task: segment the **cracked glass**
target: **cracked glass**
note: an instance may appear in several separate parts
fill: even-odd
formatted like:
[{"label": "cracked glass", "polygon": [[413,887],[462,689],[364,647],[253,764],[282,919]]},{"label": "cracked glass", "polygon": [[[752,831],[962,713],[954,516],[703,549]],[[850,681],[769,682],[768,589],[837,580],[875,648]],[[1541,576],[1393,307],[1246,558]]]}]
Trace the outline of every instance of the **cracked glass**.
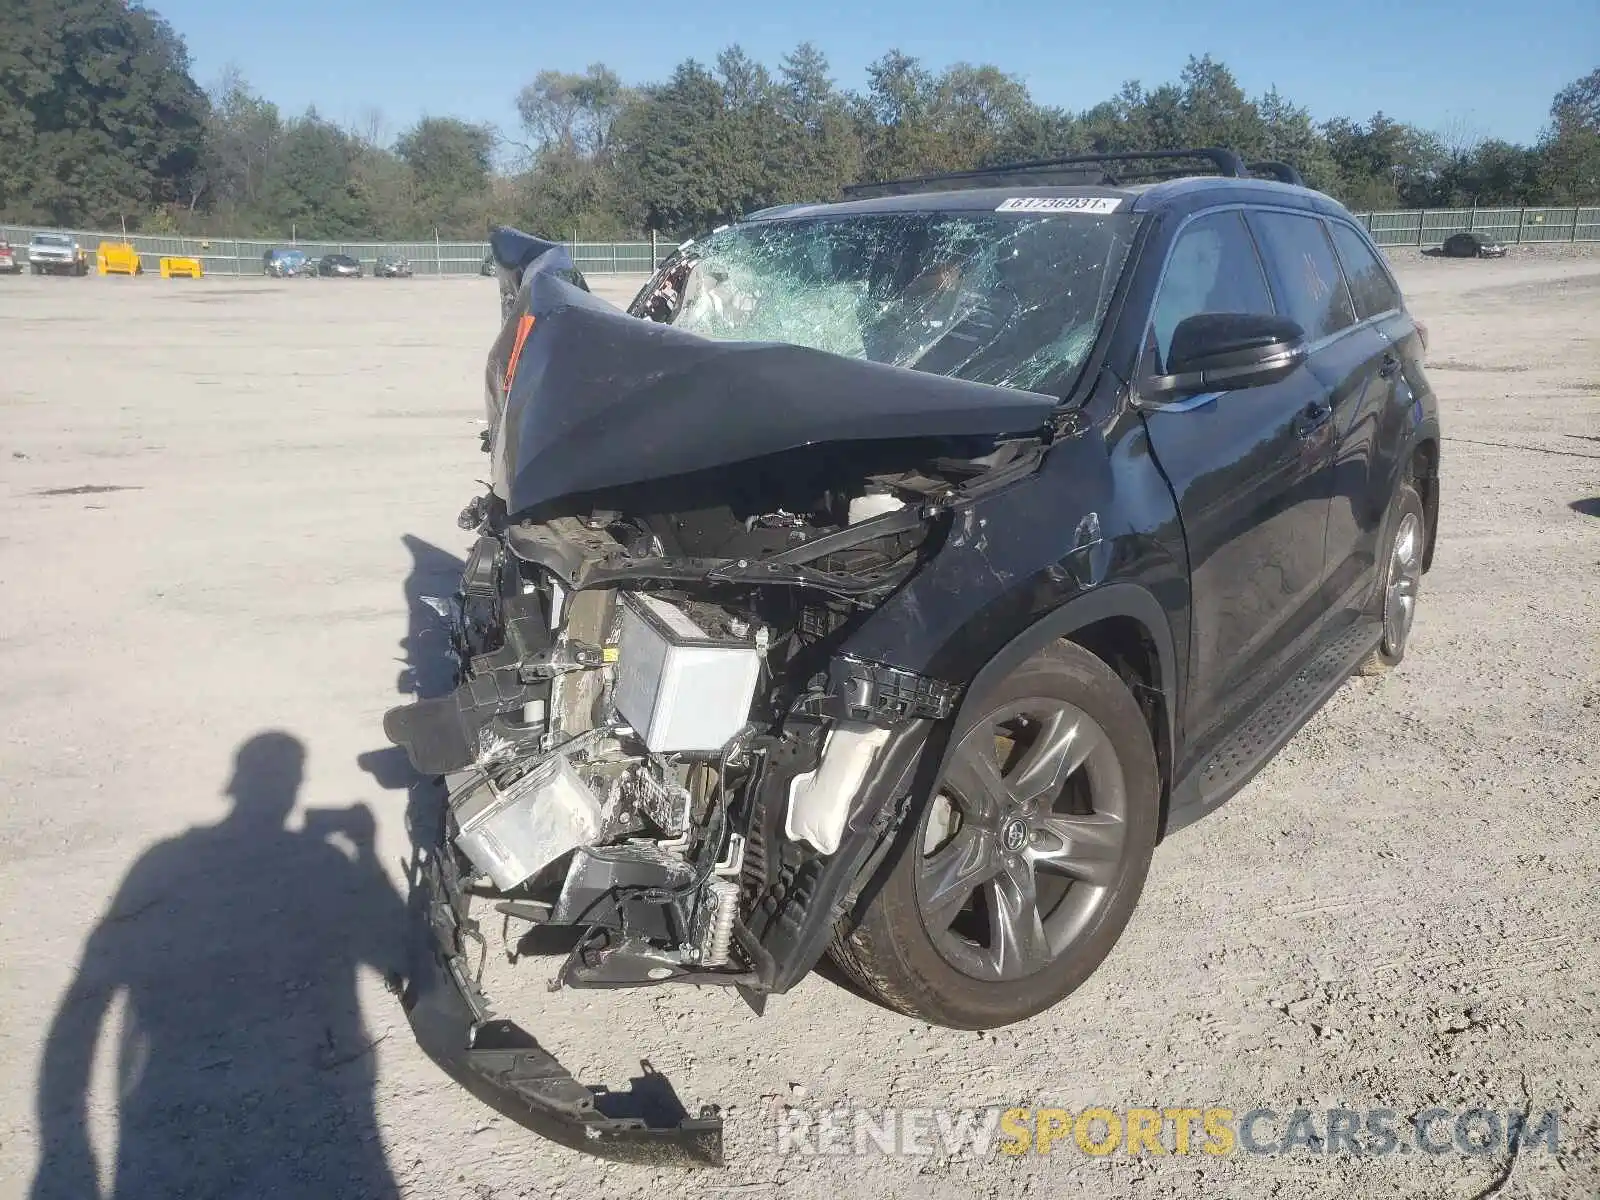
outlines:
[{"label": "cracked glass", "polygon": [[1064,393],[1089,355],[1127,256],[1134,218],[1126,214],[1005,215],[985,212],[881,214],[760,222],[730,227],[682,249],[669,260],[632,306],[634,313],[718,340],[787,342],[844,356],[1050,395]]}]

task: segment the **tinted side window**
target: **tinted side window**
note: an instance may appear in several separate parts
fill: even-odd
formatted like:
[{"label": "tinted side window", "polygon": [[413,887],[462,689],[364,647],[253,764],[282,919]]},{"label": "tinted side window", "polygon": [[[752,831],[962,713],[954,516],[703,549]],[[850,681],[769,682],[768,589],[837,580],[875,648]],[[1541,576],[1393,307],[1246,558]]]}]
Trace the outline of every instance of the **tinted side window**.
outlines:
[{"label": "tinted side window", "polygon": [[1279,289],[1279,299],[1286,315],[1300,324],[1312,342],[1355,324],[1356,317],[1344,277],[1320,220],[1313,217],[1273,211],[1258,211],[1251,214],[1251,221],[1262,237],[1263,250],[1272,266]]},{"label": "tinted side window", "polygon": [[1363,239],[1355,230],[1341,222],[1329,222],[1329,227],[1346,275],[1358,315],[1364,320],[1375,315],[1401,307],[1401,297],[1384,267]]},{"label": "tinted side window", "polygon": [[1272,314],[1275,308],[1255,245],[1238,210],[1203,215],[1186,226],[1173,246],[1152,311],[1151,334],[1155,356],[1154,371],[1164,372],[1174,330],[1183,319],[1201,313],[1239,313]]}]

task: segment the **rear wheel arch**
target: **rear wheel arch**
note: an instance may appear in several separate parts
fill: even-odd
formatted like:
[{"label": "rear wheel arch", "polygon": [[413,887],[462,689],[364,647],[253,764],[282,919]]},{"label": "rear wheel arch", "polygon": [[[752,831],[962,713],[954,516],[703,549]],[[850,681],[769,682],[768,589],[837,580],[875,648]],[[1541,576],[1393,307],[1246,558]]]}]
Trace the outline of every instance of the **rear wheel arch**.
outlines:
[{"label": "rear wheel arch", "polygon": [[1425,536],[1422,566],[1424,573],[1431,568],[1436,539],[1439,508],[1439,446],[1436,437],[1430,434],[1423,437],[1413,449],[1408,466],[1409,481],[1420,497],[1423,507]]}]

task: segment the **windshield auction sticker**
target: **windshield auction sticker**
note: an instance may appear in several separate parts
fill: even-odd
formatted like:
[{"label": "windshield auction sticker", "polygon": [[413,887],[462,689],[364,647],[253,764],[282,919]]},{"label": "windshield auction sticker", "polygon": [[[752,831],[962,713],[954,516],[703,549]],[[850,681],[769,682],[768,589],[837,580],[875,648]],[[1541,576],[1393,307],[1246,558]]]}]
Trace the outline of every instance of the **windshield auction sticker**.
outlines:
[{"label": "windshield auction sticker", "polygon": [[1000,212],[1033,212],[1109,214],[1117,211],[1123,201],[1113,197],[1093,197],[1073,196],[1069,197],[1011,197],[1003,201],[995,211]]}]

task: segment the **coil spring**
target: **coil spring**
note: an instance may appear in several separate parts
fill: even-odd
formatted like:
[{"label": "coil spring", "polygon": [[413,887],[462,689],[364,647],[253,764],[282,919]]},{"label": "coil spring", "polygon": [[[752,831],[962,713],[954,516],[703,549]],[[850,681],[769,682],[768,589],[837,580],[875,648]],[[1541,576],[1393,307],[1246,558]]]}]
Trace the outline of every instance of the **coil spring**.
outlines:
[{"label": "coil spring", "polygon": [[705,889],[706,898],[712,909],[701,939],[701,966],[723,966],[729,961],[732,938],[733,923],[738,911],[739,888],[734,880],[718,878],[708,882]]}]

